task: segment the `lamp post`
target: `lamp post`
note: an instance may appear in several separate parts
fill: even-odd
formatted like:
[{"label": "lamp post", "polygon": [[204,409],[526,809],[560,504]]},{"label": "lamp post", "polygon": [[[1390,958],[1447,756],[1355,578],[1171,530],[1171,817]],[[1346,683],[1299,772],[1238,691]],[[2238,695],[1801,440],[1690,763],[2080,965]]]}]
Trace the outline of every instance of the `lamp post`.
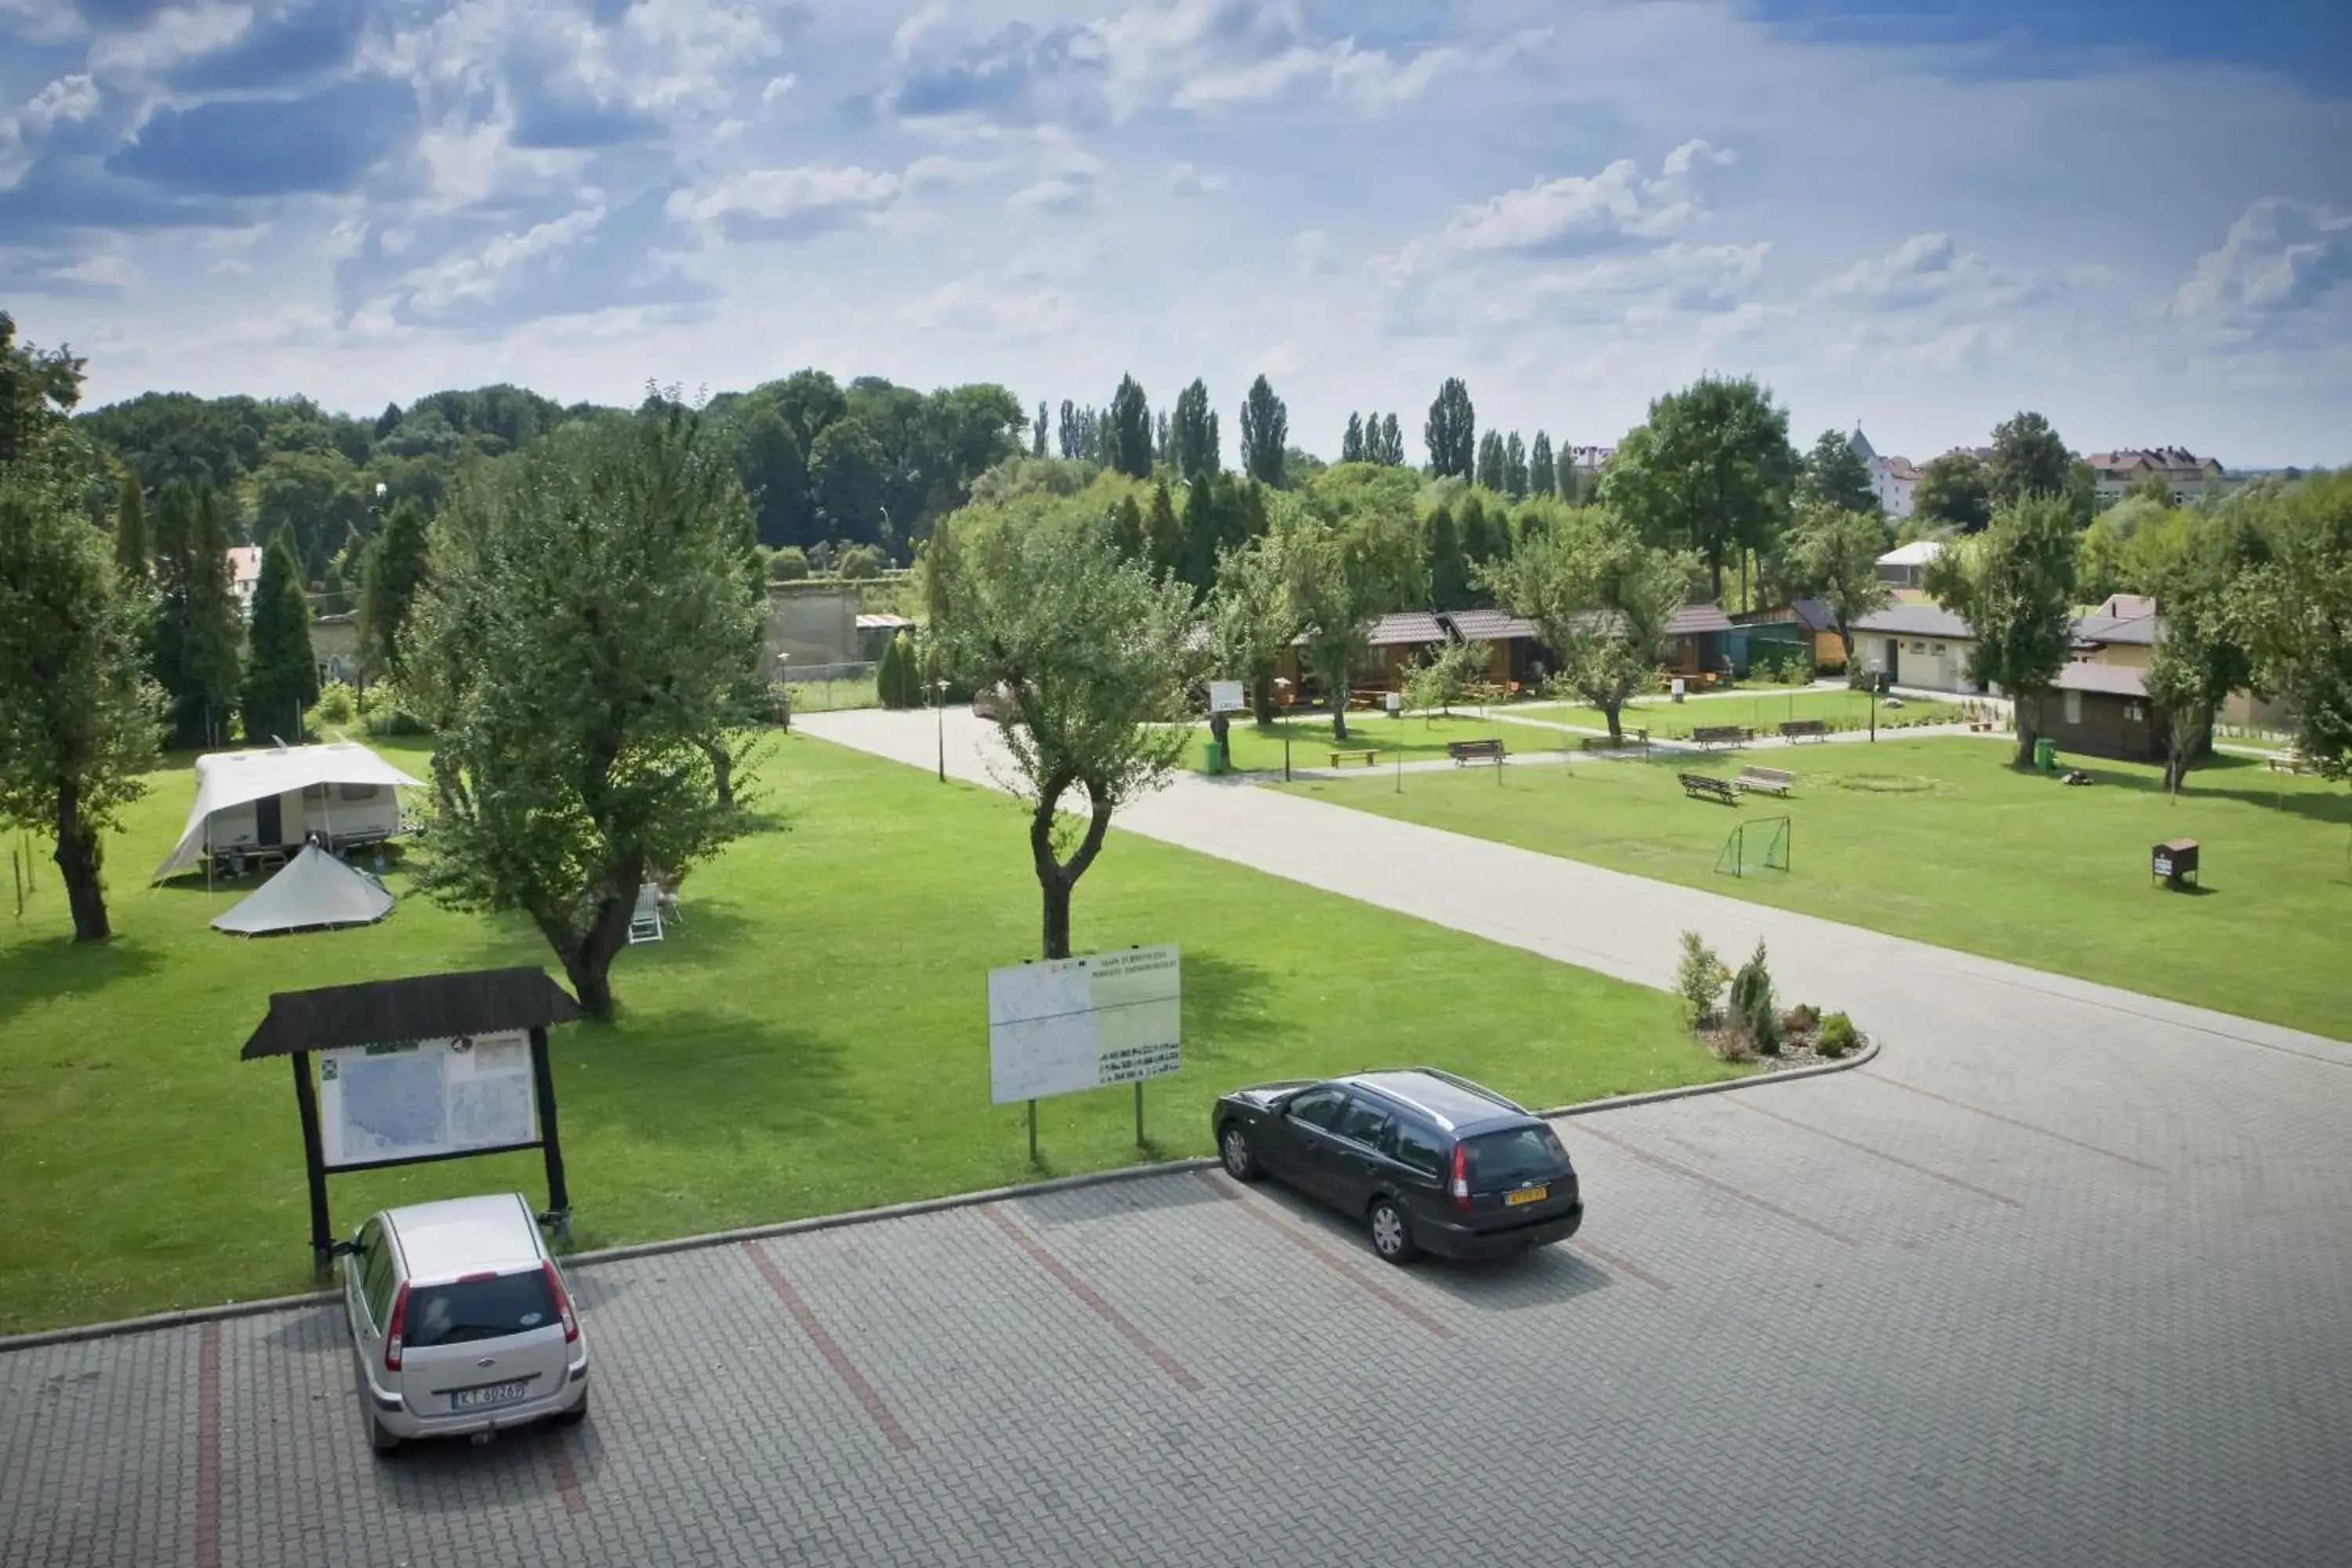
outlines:
[{"label": "lamp post", "polygon": [[1288,718],[1289,697],[1292,682],[1286,678],[1276,678],[1273,683],[1277,692],[1277,705],[1281,710],[1280,719],[1283,733],[1285,754],[1284,775],[1286,783],[1291,782],[1291,732]]},{"label": "lamp post", "polygon": [[938,776],[940,783],[945,784],[944,756],[943,700],[948,683],[943,678],[933,680],[935,717],[935,722],[938,732]]}]

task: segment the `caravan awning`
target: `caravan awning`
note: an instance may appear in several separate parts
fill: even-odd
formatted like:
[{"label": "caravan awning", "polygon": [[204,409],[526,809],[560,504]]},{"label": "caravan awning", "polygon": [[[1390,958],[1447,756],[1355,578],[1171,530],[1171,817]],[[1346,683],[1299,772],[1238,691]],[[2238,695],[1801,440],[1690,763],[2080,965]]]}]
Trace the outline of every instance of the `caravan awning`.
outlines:
[{"label": "caravan awning", "polygon": [[221,753],[199,757],[195,764],[198,784],[197,797],[175,849],[153,874],[157,881],[198,862],[204,851],[205,822],[214,814],[240,805],[319,784],[367,784],[397,787],[423,787],[423,783],[394,767],[366,747],[349,741],[318,745]]}]

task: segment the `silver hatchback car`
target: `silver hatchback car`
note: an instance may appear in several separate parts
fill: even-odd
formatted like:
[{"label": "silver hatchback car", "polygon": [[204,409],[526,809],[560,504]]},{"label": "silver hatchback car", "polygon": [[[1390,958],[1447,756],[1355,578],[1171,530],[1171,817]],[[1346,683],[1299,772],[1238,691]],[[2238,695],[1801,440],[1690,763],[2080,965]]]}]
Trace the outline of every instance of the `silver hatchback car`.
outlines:
[{"label": "silver hatchback car", "polygon": [[480,1434],[541,1420],[574,1424],[588,1415],[588,1350],[567,1289],[523,1195],[510,1193],[436,1202],[385,1211],[366,1221],[343,1252],[344,1293],[356,1363],[357,1384],[373,1448],[382,1455],[409,1438]]}]

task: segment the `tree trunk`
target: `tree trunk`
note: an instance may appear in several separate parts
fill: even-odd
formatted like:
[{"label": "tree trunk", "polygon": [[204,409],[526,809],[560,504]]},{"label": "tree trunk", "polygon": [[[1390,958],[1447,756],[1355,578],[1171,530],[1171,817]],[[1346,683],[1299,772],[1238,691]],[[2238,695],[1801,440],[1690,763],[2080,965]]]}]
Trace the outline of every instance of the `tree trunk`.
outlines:
[{"label": "tree trunk", "polygon": [[627,942],[628,929],[634,918],[636,896],[643,881],[642,861],[635,880],[628,882],[625,892],[599,900],[595,916],[585,931],[574,940],[541,923],[563,965],[584,1015],[600,1021],[610,1021],[615,1007],[609,977],[611,963]]},{"label": "tree trunk", "polygon": [[1041,881],[1043,900],[1043,956],[1049,961],[1071,957],[1070,936],[1071,886],[1057,874]]},{"label": "tree trunk", "polygon": [[1040,885],[1043,903],[1043,956],[1048,960],[1068,958],[1070,954],[1070,904],[1075,886],[1099,852],[1107,834],[1113,805],[1089,793],[1090,811],[1087,832],[1067,863],[1058,862],[1053,851],[1052,833],[1058,801],[1075,781],[1063,778],[1045,781],[1054,787],[1034,805],[1031,830],[1033,865]]},{"label": "tree trunk", "polygon": [[1346,679],[1333,683],[1330,694],[1335,740],[1343,743],[1348,741],[1346,713],[1349,692]]},{"label": "tree trunk", "polygon": [[1262,674],[1254,681],[1252,693],[1255,721],[1262,726],[1270,724],[1274,718],[1272,679],[1270,675]]},{"label": "tree trunk", "polygon": [[1603,714],[1612,748],[1622,745],[1622,732],[1621,713],[1622,702],[1622,698],[1613,698],[1597,703]]},{"label": "tree trunk", "polygon": [[69,781],[59,787],[56,818],[56,848],[53,856],[66,887],[77,942],[106,941],[111,934],[104,902],[100,872],[100,852],[97,836],[80,818],[78,786]]},{"label": "tree trunk", "polygon": [[2033,759],[2035,734],[2029,714],[2029,700],[2023,694],[2011,694],[2017,738],[2017,748],[2012,765],[2022,767],[2031,767]]},{"label": "tree trunk", "polygon": [[731,758],[723,741],[708,743],[703,748],[713,768],[716,802],[722,809],[732,809],[734,803],[731,784]]},{"label": "tree trunk", "polygon": [[1230,713],[1219,712],[1212,714],[1211,721],[1212,739],[1218,746],[1229,749]]},{"label": "tree trunk", "polygon": [[1848,617],[1841,614],[1838,630],[1843,652],[1843,661],[1846,677],[1851,686],[1855,675],[1853,638],[1848,625]]}]

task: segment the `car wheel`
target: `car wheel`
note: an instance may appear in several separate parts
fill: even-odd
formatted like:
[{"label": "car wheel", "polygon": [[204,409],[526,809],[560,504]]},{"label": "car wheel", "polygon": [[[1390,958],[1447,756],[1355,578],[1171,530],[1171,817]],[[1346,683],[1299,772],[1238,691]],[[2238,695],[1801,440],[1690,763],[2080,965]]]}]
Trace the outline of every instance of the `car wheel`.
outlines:
[{"label": "car wheel", "polygon": [[1369,1225],[1374,1250],[1383,1260],[1395,1265],[1402,1265],[1412,1260],[1418,1249],[1412,1237],[1409,1222],[1402,1207],[1390,1198],[1382,1197],[1374,1201],[1369,1212]]},{"label": "car wheel", "polygon": [[561,1426],[574,1426],[584,1421],[589,1414],[589,1397],[584,1392],[578,1405],[551,1418],[553,1425]]},{"label": "car wheel", "polygon": [[1220,1135],[1219,1142],[1221,1162],[1225,1172],[1234,1180],[1246,1183],[1255,1181],[1261,1173],[1261,1169],[1244,1130],[1238,1123],[1229,1122]]}]

